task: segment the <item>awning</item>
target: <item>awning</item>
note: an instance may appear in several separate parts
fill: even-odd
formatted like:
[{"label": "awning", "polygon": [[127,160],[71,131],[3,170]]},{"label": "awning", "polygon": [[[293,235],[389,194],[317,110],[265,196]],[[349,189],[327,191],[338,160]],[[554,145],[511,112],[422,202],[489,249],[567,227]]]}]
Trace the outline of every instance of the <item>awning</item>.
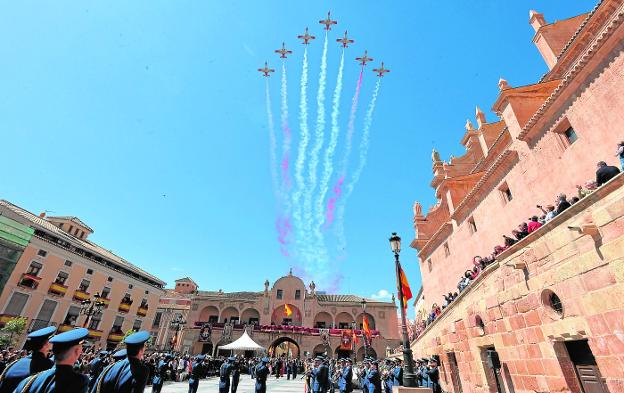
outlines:
[{"label": "awning", "polygon": [[266,349],[261,346],[254,341],[249,336],[245,330],[242,336],[235,341],[229,344],[222,346],[217,349],[222,350],[232,350],[237,351],[235,350],[248,351],[263,351]]}]

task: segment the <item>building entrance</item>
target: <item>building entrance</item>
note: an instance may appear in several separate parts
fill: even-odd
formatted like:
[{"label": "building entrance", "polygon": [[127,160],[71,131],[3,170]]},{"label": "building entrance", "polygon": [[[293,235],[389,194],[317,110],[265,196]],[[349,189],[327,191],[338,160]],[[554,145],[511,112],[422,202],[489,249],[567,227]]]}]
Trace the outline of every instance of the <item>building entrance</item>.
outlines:
[{"label": "building entrance", "polygon": [[281,337],[274,341],[271,345],[268,350],[269,354],[273,357],[278,357],[299,358],[300,350],[299,346],[296,341],[288,337]]},{"label": "building entrance", "polygon": [[571,361],[575,369],[577,377],[585,393],[607,393],[608,390],[602,378],[596,362],[590,347],[589,346],[587,340],[581,340],[577,341],[571,341],[565,342],[565,346],[568,352]]}]

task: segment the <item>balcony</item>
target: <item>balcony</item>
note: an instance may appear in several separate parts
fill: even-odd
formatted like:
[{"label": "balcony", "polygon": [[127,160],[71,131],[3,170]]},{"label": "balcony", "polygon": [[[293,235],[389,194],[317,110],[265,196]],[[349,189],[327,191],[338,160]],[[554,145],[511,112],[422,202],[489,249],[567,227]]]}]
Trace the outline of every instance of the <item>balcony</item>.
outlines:
[{"label": "balcony", "polygon": [[120,303],[118,309],[118,311],[123,313],[127,313],[129,312],[131,307],[131,303]]},{"label": "balcony", "polygon": [[110,305],[111,299],[102,297],[100,297],[99,300],[103,305],[103,308],[106,309]]},{"label": "balcony", "polygon": [[137,316],[143,317],[147,316],[148,311],[148,307],[146,307],[142,306],[138,308],[137,312]]},{"label": "balcony", "polygon": [[[319,336],[322,330],[329,330],[330,336],[342,336],[343,331],[351,329],[339,329],[335,328],[325,329],[307,327],[282,325],[260,325],[254,324],[253,327],[254,332],[275,333],[297,333],[303,335]],[[194,329],[199,329],[206,324],[210,324],[213,329],[219,330],[224,328],[225,324],[223,323],[195,322],[194,325]],[[233,324],[233,330],[241,330],[250,325],[241,324]],[[381,333],[377,330],[371,330],[372,337],[379,337]],[[356,336],[361,336],[364,334],[363,330],[357,329],[355,331]]]},{"label": "balcony", "polygon": [[103,336],[103,331],[101,330],[93,329],[89,328],[88,331],[89,331],[88,336],[88,338],[98,340]]},{"label": "balcony", "polygon": [[108,336],[107,339],[108,342],[114,343],[118,343],[122,341],[124,337],[124,336],[123,332],[119,331],[111,331]]},{"label": "balcony", "polygon": [[66,294],[68,287],[64,285],[59,283],[53,282],[50,286],[48,293],[54,295],[62,297]]},{"label": "balcony", "polygon": [[18,285],[24,288],[33,289],[33,290],[38,288],[39,282],[42,278],[35,275],[26,273],[23,273],[19,281]]},{"label": "balcony", "polygon": [[80,302],[91,299],[90,298],[90,293],[89,293],[85,290],[78,289],[74,292],[73,299],[75,301]]},{"label": "balcony", "polygon": [[16,315],[2,314],[0,314],[0,328],[4,327],[6,323],[14,319],[20,317]]},{"label": "balcony", "polygon": [[60,333],[69,331],[75,328],[76,327],[68,324],[62,324],[58,326],[57,333]]}]

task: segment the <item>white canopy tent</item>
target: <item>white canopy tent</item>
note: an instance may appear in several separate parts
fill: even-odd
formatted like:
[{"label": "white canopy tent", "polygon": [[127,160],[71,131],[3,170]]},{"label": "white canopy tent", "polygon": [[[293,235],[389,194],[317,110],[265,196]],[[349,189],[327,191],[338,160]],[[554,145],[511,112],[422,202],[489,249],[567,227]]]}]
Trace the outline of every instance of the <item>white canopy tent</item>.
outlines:
[{"label": "white canopy tent", "polygon": [[242,336],[233,342],[229,344],[219,347],[219,350],[246,351],[265,351],[266,349],[258,344],[248,335],[246,331],[245,331]]}]

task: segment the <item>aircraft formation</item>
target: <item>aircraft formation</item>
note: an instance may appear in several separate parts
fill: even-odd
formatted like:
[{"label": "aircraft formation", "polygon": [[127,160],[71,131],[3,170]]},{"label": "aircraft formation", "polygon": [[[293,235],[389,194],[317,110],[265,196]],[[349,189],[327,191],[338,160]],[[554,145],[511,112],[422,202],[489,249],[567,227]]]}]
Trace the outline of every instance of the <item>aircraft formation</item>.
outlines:
[{"label": "aircraft formation", "polygon": [[[296,37],[301,40],[303,45],[309,45],[312,40],[317,38],[309,33],[309,28],[306,26],[304,33]],[[329,11],[326,18],[318,22],[326,27],[322,28],[327,31],[331,30],[331,25],[337,25],[337,21],[331,19],[331,14]],[[348,33],[346,30],[343,37],[336,39],[336,42],[340,43],[343,48],[348,48],[350,44],[354,44],[354,40],[348,38]],[[375,59],[369,57],[366,49],[363,56],[354,58],[361,66],[365,66],[367,62],[371,62]],[[281,48],[274,51],[276,53],[280,54],[279,58],[286,59],[288,55],[292,54],[292,51],[287,49],[283,41]],[[258,71],[261,72],[263,77],[268,77],[276,70],[269,68],[267,60],[263,68],[259,68]],[[384,63],[382,62],[379,68],[373,70],[377,75],[378,77],[382,77],[391,70],[384,68]]]}]

